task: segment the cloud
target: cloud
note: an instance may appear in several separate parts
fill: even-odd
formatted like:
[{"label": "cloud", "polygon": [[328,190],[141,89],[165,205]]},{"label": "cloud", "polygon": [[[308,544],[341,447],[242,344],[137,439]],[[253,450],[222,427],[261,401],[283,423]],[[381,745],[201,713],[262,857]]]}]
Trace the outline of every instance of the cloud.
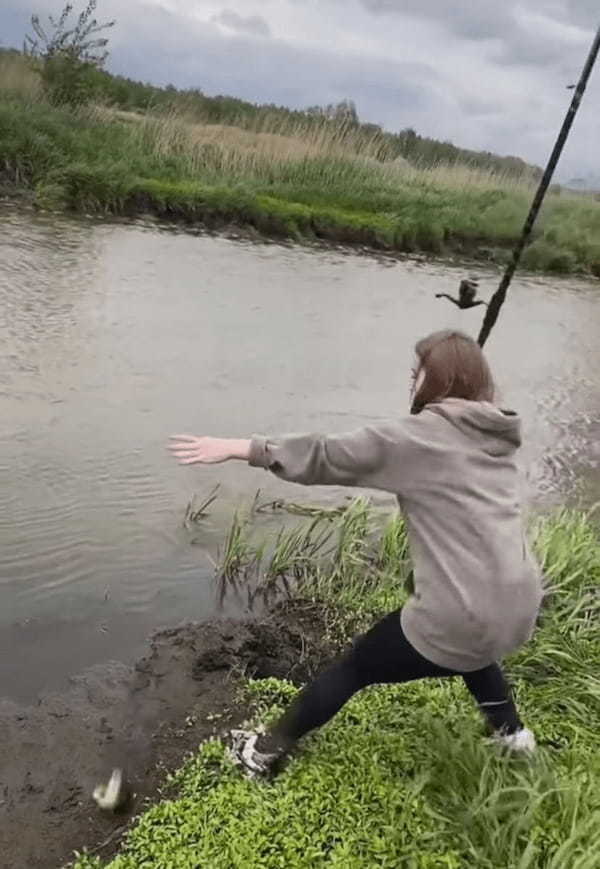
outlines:
[{"label": "cloud", "polygon": [[457,35],[476,40],[483,40],[506,36],[514,29],[514,8],[508,2],[500,3],[495,0],[475,0],[459,5],[455,2],[448,3],[444,0],[362,0],[363,5],[368,11],[378,15],[385,14],[408,15],[431,20]]},{"label": "cloud", "polygon": [[600,7],[597,0],[567,0],[565,13],[566,19],[586,28],[590,30],[595,30],[600,24]]},{"label": "cloud", "polygon": [[585,30],[566,21],[561,21],[539,14],[530,12],[520,16],[519,26],[512,35],[510,40],[505,41],[495,58],[504,65],[525,65],[543,67],[553,67],[562,74],[581,67],[590,43],[590,34]]},{"label": "cloud", "polygon": [[363,7],[375,15],[411,16],[428,20],[455,36],[474,41],[494,41],[498,46],[493,54],[501,63],[545,66],[562,61],[563,68],[576,56],[580,57],[583,43],[589,42],[589,26],[600,24],[600,7],[597,0],[540,0],[527,4],[511,0],[500,3],[495,0],[475,0],[461,5],[438,0],[362,0]]},{"label": "cloud", "polygon": [[473,96],[459,97],[458,102],[461,112],[470,117],[482,118],[492,116],[497,116],[502,115],[503,105],[482,95],[483,96]]},{"label": "cloud", "polygon": [[211,16],[210,21],[219,25],[235,33],[243,33],[266,38],[271,36],[271,31],[268,23],[262,16],[258,15],[243,16],[229,9],[226,9],[219,13]]}]

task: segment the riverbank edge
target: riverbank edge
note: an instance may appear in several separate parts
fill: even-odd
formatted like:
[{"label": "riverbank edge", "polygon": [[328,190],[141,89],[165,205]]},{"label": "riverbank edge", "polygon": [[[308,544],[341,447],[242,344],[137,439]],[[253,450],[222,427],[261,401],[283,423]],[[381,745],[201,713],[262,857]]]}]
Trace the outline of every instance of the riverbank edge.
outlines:
[{"label": "riverbank edge", "polygon": [[[35,188],[4,184],[0,186],[0,196],[16,205],[25,204],[41,212],[136,219],[150,216],[168,224],[203,228],[211,232],[238,231],[256,239],[291,241],[302,244],[338,245],[363,252],[393,256],[428,255],[440,260],[454,258],[500,267],[507,264],[515,239],[493,239],[482,236],[460,236],[425,220],[407,225],[398,218],[366,211],[352,211],[332,206],[308,205],[294,201],[227,187],[211,187],[188,181],[176,182],[148,178],[131,181],[119,177],[109,178],[92,170],[74,167],[62,172],[59,180],[38,183]],[[555,260],[550,260],[546,269],[526,269],[538,274],[571,275],[592,279],[599,276],[594,269],[570,271],[565,265],[567,261],[558,249]]]},{"label": "riverbank edge", "polygon": [[[0,807],[0,866],[51,869],[71,865],[75,854],[83,851],[110,860],[140,813],[169,795],[168,775],[181,767],[206,739],[224,737],[231,727],[239,726],[252,712],[242,690],[245,679],[277,677],[301,685],[335,652],[332,644],[323,638],[325,622],[317,605],[301,599],[275,605],[258,620],[213,619],[159,631],[149,640],[149,653],[131,668],[118,665],[95,668],[73,680],[73,688],[67,694],[43,696],[36,706],[25,707],[0,700],[0,730],[7,756],[1,751],[4,792]],[[114,765],[124,768],[135,797],[124,814],[101,813],[91,800],[94,784],[107,780]]]},{"label": "riverbank edge", "polygon": [[[95,869],[118,853],[124,838],[156,803],[178,796],[178,780],[169,785],[169,773],[180,770],[207,739],[221,739],[254,710],[244,689],[249,680],[286,680],[302,685],[351,638],[383,614],[400,606],[406,595],[405,584],[411,574],[405,526],[395,512],[380,532],[368,501],[360,497],[342,512],[320,511],[321,530],[313,521],[281,538],[277,572],[267,571],[264,592],[286,586],[282,557],[287,554],[290,569],[304,565],[306,588],[303,584],[256,620],[207,620],[157,632],[151,639],[149,654],[131,668],[121,665],[103,666],[73,679],[68,695],[48,695],[31,708],[0,701],[0,763],[3,785],[0,802],[0,836],[1,866],[56,869],[87,846],[87,855],[76,865]],[[561,733],[564,716],[555,717],[554,687],[543,711],[536,696],[551,675],[578,688],[588,700],[587,685],[573,681],[572,669],[582,657],[595,659],[589,644],[598,642],[593,620],[600,604],[597,592],[600,566],[599,538],[592,511],[561,510],[532,522],[531,539],[548,582],[547,599],[534,643],[510,666],[513,678],[527,680],[537,711],[560,744],[569,745],[572,723]],[[124,766],[137,797],[133,807],[136,817],[100,814],[90,797],[94,786],[107,778],[113,766]],[[333,561],[324,573],[317,565],[316,548],[328,559],[333,519],[340,534]],[[237,564],[243,576],[263,546],[258,539],[252,551],[246,551],[243,534]],[[571,710],[577,724],[578,709],[589,727],[587,708],[579,699]],[[572,640],[580,645],[573,657]]]}]

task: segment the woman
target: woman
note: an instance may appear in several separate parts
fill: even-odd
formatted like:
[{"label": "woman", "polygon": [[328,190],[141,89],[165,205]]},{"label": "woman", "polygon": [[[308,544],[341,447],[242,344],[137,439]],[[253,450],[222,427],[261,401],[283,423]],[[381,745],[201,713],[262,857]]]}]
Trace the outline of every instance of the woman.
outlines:
[{"label": "woman", "polygon": [[432,334],[417,344],[410,416],[340,435],[295,435],[279,438],[256,436],[249,441],[177,435],[171,448],[182,464],[215,463],[238,459],[269,470],[284,480],[305,484],[352,486],[383,490],[395,494],[407,521],[414,572],[414,592],[401,610],[391,613],[355,642],[351,649],[304,690],[268,734],[246,733],[239,747],[240,759],[250,771],[264,774],[308,732],[328,722],[357,690],[377,683],[401,683],[428,677],[462,676],[497,740],[509,749],[531,752],[535,749],[535,737],[521,722],[499,662],[531,638],[542,597],[542,579],[525,540],[519,497],[519,477],[514,457],[521,443],[520,421],[516,414],[494,406],[494,382],[481,349],[470,337],[452,330]]}]

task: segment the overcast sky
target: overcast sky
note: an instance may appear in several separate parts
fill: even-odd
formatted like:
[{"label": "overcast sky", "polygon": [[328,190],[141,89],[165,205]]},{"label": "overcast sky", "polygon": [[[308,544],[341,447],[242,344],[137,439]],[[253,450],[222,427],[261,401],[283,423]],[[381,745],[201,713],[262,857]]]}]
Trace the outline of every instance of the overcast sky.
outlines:
[{"label": "overcast sky", "polygon": [[[541,165],[546,159],[572,95],[565,87],[577,80],[600,18],[600,0],[385,0],[98,0],[98,17],[118,19],[111,38],[112,54],[108,65],[113,71],[159,84],[200,87],[207,94],[228,94],[259,102],[271,102],[297,107],[354,99],[361,117],[395,131],[412,125],[420,133],[474,148],[516,154]],[[600,64],[594,75],[559,171],[563,180],[590,172],[600,177]],[[0,44],[19,46],[27,26],[29,1],[38,13],[60,12],[62,0],[3,0],[0,9]]]}]

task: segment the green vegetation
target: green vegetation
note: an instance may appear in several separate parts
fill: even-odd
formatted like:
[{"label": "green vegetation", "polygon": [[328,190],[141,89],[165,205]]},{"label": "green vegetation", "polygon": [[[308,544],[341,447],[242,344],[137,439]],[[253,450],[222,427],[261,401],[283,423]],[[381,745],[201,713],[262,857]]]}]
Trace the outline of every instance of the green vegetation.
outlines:
[{"label": "green vegetation", "polygon": [[[391,159],[401,157],[420,167],[452,166],[458,165],[520,180],[525,177],[537,180],[541,177],[541,170],[514,156],[503,156],[460,148],[453,144],[421,136],[410,128],[394,133],[385,131],[376,124],[360,122],[353,101],[345,100],[336,105],[310,107],[305,110],[295,110],[271,104],[259,105],[229,96],[207,96],[198,89],[179,91],[171,85],[163,88],[110,74],[103,68],[107,57],[105,37],[96,45],[97,34],[115,25],[113,21],[100,25],[90,18],[96,7],[96,2],[88,4],[85,20],[72,29],[66,25],[73,11],[69,4],[58,22],[50,23],[48,40],[37,36],[27,38],[27,52],[44,61],[66,54],[68,59],[77,61],[87,100],[128,111],[172,113],[202,124],[223,125],[252,131],[295,130],[299,128],[319,132],[324,125],[352,132],[353,136],[369,140]],[[19,52],[4,51],[13,68],[20,64]],[[39,16],[32,16],[32,28],[35,35],[40,24]],[[67,86],[62,89],[66,102],[73,102]],[[45,83],[51,96],[54,76]],[[91,47],[87,27],[92,24]]]},{"label": "green vegetation", "polygon": [[[522,713],[537,733],[542,747],[533,762],[502,756],[482,738],[482,725],[460,680],[432,681],[403,686],[371,688],[354,698],[333,722],[306,740],[302,751],[272,784],[246,780],[232,763],[220,740],[206,742],[169,782],[169,796],[141,816],[127,837],[121,853],[106,865],[111,869],[158,869],[306,867],[440,869],[596,869],[600,852],[600,758],[597,741],[600,720],[599,639],[600,538],[588,517],[567,510],[539,522],[534,529],[535,546],[552,586],[551,600],[534,641],[509,663]],[[327,615],[330,633],[341,641],[402,601],[401,586],[409,571],[404,523],[396,517],[382,530],[367,502],[360,498],[339,517],[323,516],[324,528],[336,531],[334,553],[295,574],[287,540],[286,549],[294,595],[316,601]],[[255,723],[267,721],[287,704],[297,689],[285,682],[269,679],[247,682],[239,689]],[[78,858],[76,869],[100,869],[106,864],[90,855]],[[309,528],[297,535],[299,552]],[[246,523],[244,545],[253,547]]]},{"label": "green vegetation", "polygon": [[[504,263],[520,231],[540,171],[517,159],[477,153],[422,138],[409,129],[395,135],[359,121],[352,103],[300,112],[167,88],[161,89],[115,77],[102,69],[104,38],[94,38],[105,27],[85,18],[78,29],[68,29],[61,18],[43,53],[37,47],[30,58],[15,52],[0,52],[0,183],[5,193],[27,192],[36,205],[45,209],[134,216],[144,214],[217,228],[231,224],[250,227],[263,234],[301,240],[325,240],[401,252],[459,253]],[[543,210],[534,238],[523,259],[527,269],[600,275],[600,203],[593,197],[554,189]]]},{"label": "green vegetation", "polygon": [[96,79],[108,56],[108,37],[101,35],[114,26],[114,20],[100,25],[94,17],[98,0],[88,0],[87,5],[72,24],[73,4],[67,3],[58,19],[50,15],[48,24],[44,27],[38,15],[31,15],[32,34],[25,35],[25,54],[33,62],[32,67],[39,75],[43,89],[50,102],[59,105],[67,104],[76,106],[90,101],[96,92]]}]

